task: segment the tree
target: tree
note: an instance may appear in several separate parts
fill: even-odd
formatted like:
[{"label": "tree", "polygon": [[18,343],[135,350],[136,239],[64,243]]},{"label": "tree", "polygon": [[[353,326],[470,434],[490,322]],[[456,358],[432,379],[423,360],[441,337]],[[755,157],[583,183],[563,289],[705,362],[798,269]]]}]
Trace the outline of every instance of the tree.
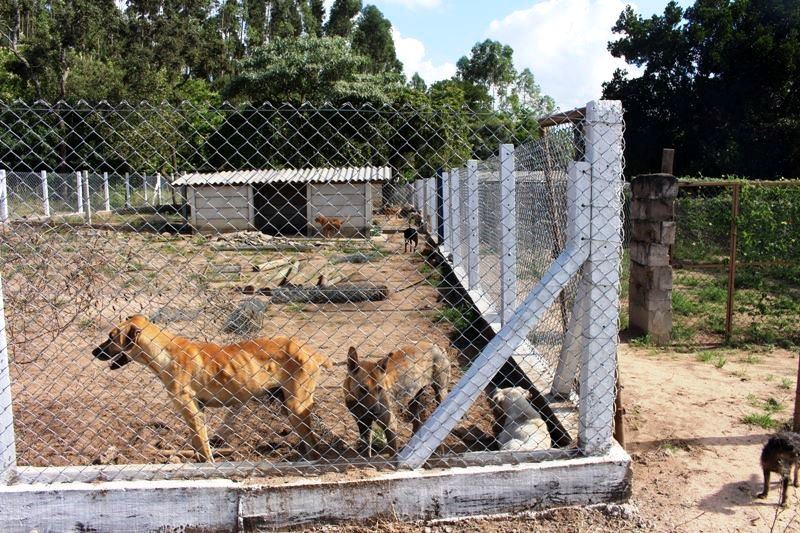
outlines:
[{"label": "tree", "polygon": [[513,83],[517,76],[513,63],[513,49],[507,45],[503,45],[499,42],[488,39],[474,45],[471,51],[470,57],[463,56],[457,63],[457,76],[464,81],[483,86],[487,89],[497,107],[503,105],[507,96],[508,87]]},{"label": "tree", "polygon": [[427,86],[423,78],[418,74],[420,73],[415,72],[408,83],[408,87],[409,87],[415,90],[423,93],[427,91]]},{"label": "tree", "polygon": [[306,25],[306,32],[310,35],[321,37],[323,33],[325,10],[323,0],[310,0],[310,5],[309,12],[311,17],[309,22]]},{"label": "tree", "polygon": [[328,37],[320,38],[305,36],[298,38],[278,38],[255,50],[251,56],[242,62],[240,75],[227,87],[225,94],[230,97],[246,98],[254,102],[322,103],[328,101],[361,101],[368,100],[382,102],[389,101],[385,91],[392,85],[384,77],[366,74],[369,60],[353,51],[346,39],[339,37]]},{"label": "tree", "polygon": [[372,73],[393,72],[398,74],[402,72],[402,64],[397,58],[393,38],[391,32],[392,25],[383,15],[377,7],[368,4],[362,11],[352,38],[352,46],[354,51],[368,58],[370,62],[369,69]]},{"label": "tree", "polygon": [[508,102],[508,111],[517,116],[524,114],[532,115],[534,118],[544,116],[553,112],[555,108],[555,101],[549,96],[543,95],[539,86],[535,81],[534,75],[529,68],[525,68],[515,79]]},{"label": "tree", "polygon": [[325,27],[325,34],[329,36],[336,36],[349,38],[353,29],[353,19],[361,11],[362,5],[361,0],[335,0],[331,8],[329,19]]},{"label": "tree", "polygon": [[269,34],[271,39],[298,37],[302,34],[302,24],[300,12],[298,6],[294,0],[272,0],[271,5],[270,13]]},{"label": "tree", "polygon": [[699,0],[684,12],[675,2],[669,2],[663,14],[644,19],[630,8],[623,11],[613,29],[621,38],[608,44],[611,54],[645,70],[639,77],[633,77],[619,69],[604,87],[604,97],[622,100],[626,110],[626,157],[631,175],[657,168],[661,148],[669,146],[678,149],[682,172],[715,175],[734,173],[755,177],[796,176],[800,173],[800,105],[800,11],[795,0],[754,1],[750,0]]}]

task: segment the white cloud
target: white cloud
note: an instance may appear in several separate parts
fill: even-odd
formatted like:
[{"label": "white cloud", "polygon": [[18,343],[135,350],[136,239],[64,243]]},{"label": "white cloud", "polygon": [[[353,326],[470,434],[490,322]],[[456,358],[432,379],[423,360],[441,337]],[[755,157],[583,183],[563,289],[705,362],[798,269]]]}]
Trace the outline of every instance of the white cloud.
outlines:
[{"label": "white cloud", "polygon": [[417,39],[409,37],[403,37],[398,30],[392,27],[392,34],[398,59],[403,63],[406,76],[409,78],[416,72],[429,84],[444,79],[452,77],[456,71],[456,64],[448,63],[434,64],[430,59],[426,58],[426,52],[425,47],[422,42]]},{"label": "white cloud", "polygon": [[513,46],[516,67],[520,70],[529,66],[543,92],[553,97],[561,109],[577,107],[601,96],[601,82],[608,81],[616,68],[628,66],[620,59],[613,58],[607,50],[607,43],[615,38],[610,29],[628,2],[622,0],[543,0],[526,9],[512,12],[503,19],[492,21],[486,36]]}]

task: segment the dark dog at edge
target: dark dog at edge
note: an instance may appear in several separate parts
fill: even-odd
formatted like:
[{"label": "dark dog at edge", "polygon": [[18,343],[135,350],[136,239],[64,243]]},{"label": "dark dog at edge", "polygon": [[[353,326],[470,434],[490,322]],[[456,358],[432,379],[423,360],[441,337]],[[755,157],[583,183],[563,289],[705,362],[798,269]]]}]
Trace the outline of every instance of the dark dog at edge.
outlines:
[{"label": "dark dog at edge", "polygon": [[781,431],[770,438],[763,448],[760,459],[764,478],[763,491],[756,496],[761,499],[768,497],[770,476],[771,472],[780,473],[781,479],[779,505],[784,506],[786,502],[790,472],[794,472],[793,486],[798,488],[798,469],[800,469],[800,433]]},{"label": "dark dog at edge", "polygon": [[409,227],[403,231],[404,239],[404,253],[408,252],[409,250],[413,253],[416,249],[418,245],[418,230],[413,227]]},{"label": "dark dog at edge", "polygon": [[196,452],[207,462],[213,462],[203,411],[205,407],[238,406],[249,400],[281,392],[291,424],[313,456],[316,456],[317,439],[312,429],[311,410],[321,367],[332,368],[332,363],[328,359],[295,339],[287,337],[261,338],[223,346],[212,343],[196,342],[163,330],[141,315],[134,315],[112,329],[107,340],[93,351],[93,356],[102,361],[110,361],[111,370],[119,369],[132,361],[145,365],[160,378],[174,404],[192,431],[192,443]]},{"label": "dark dog at edge", "polygon": [[388,449],[392,456],[397,452],[395,416],[400,413],[393,412],[393,407],[411,418],[414,433],[422,426],[422,395],[426,387],[430,386],[435,394],[437,405],[441,403],[446,393],[450,378],[450,362],[444,350],[432,343],[420,342],[414,345],[403,346],[379,360],[369,361],[360,361],[355,347],[349,347],[347,375],[344,384],[346,404],[357,423],[359,434],[359,452],[366,451],[371,457],[372,447],[372,426],[375,422],[384,432]]}]

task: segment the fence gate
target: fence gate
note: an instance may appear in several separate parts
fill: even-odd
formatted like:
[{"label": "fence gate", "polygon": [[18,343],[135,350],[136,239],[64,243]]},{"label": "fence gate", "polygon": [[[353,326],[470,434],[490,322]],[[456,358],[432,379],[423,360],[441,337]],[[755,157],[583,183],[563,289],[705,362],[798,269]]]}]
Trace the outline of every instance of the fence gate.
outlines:
[{"label": "fence gate", "polygon": [[619,102],[601,101],[539,121],[539,131],[516,127],[512,118],[492,129],[480,128],[482,113],[451,109],[297,107],[107,106],[0,105],[0,276],[0,530],[122,529],[279,527],[324,520],[440,517],[619,499],[629,494],[629,458],[612,440],[621,240],[622,120]]}]

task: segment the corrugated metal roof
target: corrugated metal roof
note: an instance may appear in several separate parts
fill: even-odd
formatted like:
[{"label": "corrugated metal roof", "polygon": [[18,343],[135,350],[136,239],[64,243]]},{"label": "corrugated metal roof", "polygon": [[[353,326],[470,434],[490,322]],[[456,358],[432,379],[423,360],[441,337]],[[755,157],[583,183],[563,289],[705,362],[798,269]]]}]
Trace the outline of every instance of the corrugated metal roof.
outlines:
[{"label": "corrugated metal roof", "polygon": [[297,169],[261,170],[227,171],[204,173],[189,173],[182,176],[175,181],[172,185],[187,185],[191,186],[212,185],[232,185],[274,183],[337,183],[360,182],[381,182],[390,181],[392,175],[391,167],[345,167],[343,168],[319,168]]}]

